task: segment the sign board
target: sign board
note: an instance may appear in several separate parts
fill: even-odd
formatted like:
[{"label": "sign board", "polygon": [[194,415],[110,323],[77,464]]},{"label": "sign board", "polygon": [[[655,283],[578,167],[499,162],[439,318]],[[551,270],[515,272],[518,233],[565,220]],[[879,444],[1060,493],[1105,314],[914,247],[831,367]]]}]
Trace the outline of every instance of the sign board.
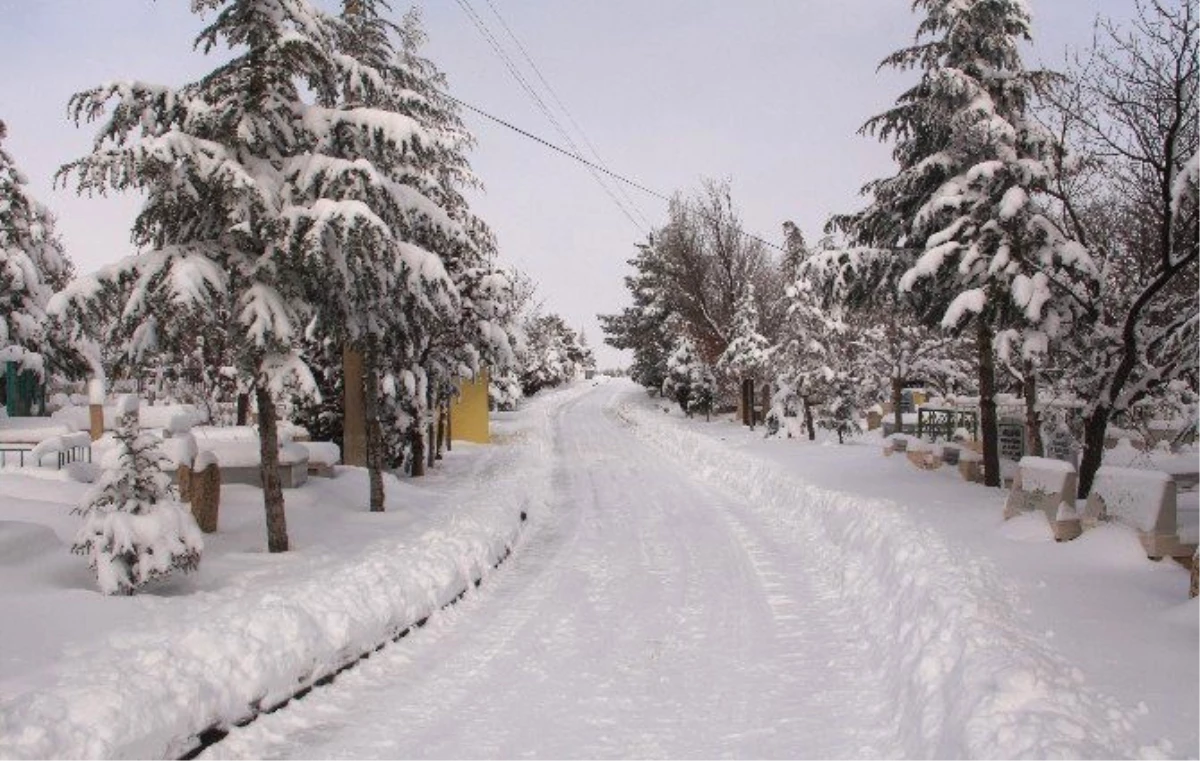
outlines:
[{"label": "sign board", "polygon": [[1000,421],[998,425],[998,445],[1000,458],[1018,461],[1024,456],[1025,448],[1025,441],[1024,426],[1021,422],[1009,421]]}]

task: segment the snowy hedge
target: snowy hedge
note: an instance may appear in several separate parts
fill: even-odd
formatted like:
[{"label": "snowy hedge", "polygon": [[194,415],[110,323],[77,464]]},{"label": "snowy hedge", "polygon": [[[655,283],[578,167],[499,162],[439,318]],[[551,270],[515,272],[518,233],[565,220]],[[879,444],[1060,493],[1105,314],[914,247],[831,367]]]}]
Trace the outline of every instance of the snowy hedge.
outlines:
[{"label": "snowy hedge", "polygon": [[385,536],[351,558],[320,551],[303,557],[303,568],[286,582],[265,588],[235,585],[212,592],[194,592],[184,617],[175,612],[149,621],[139,629],[110,636],[94,648],[59,663],[56,686],[0,697],[0,758],[51,758],[176,757],[193,745],[196,734],[214,725],[227,726],[281,701],[359,657],[444,606],[500,560],[519,537],[521,512],[537,512],[546,498],[552,464],[534,448],[513,446],[496,457],[487,471],[475,474],[449,502],[458,506],[438,526],[412,541]]}]

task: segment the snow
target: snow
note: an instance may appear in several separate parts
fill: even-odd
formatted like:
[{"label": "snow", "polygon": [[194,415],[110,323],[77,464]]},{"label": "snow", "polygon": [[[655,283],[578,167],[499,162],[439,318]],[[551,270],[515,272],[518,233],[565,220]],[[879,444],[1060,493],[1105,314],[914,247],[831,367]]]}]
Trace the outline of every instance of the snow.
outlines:
[{"label": "snow", "polygon": [[1153,531],[1157,525],[1158,515],[1167,487],[1172,481],[1171,475],[1161,471],[1135,469],[1110,466],[1103,466],[1097,471],[1093,485],[1093,493],[1102,498],[1108,515],[1142,531]]},{"label": "snow", "polygon": [[[1041,515],[1001,522],[1004,493],[963,482],[953,467],[921,472],[901,457],[882,457],[878,437],[843,446],[763,437],[731,422],[695,419],[624,381],[540,394],[519,412],[496,415],[494,446],[456,445],[433,475],[417,481],[388,480],[388,513],[367,513],[365,472],[351,467],[287,493],[294,552],[264,554],[261,495],[249,486],[222,486],[221,531],[208,537],[201,569],[130,599],[100,598],[82,563],[64,550],[78,520],[65,512],[83,487],[62,478],[0,472],[0,602],[5,649],[0,656],[0,756],[178,756],[195,731],[276,703],[440,607],[513,545],[514,555],[459,604],[306,697],[231,733],[204,757],[903,757],[1194,757],[1200,751],[1196,601],[1186,601],[1186,571],[1172,563],[1149,562],[1131,528],[1107,523],[1066,544],[1053,543]],[[520,537],[516,514],[524,509],[532,519]]]},{"label": "snow", "polygon": [[1029,492],[1040,492],[1048,494],[1055,494],[1062,493],[1069,475],[1075,472],[1074,466],[1070,462],[1040,457],[1026,456],[1021,458],[1019,464],[1022,486],[1023,490]]},{"label": "snow", "polygon": [[[339,477],[288,494],[288,519],[296,550],[280,557],[262,554],[262,501],[258,490],[242,486],[222,487],[221,531],[207,537],[204,561],[195,577],[163,582],[158,595],[147,594],[128,600],[99,598],[83,564],[62,546],[79,520],[69,515],[71,483],[48,485],[24,475],[0,477],[0,524],[50,524],[56,536],[54,551],[33,561],[11,565],[0,555],[0,598],[12,621],[34,614],[40,623],[6,638],[6,654],[0,661],[0,757],[114,757],[179,755],[190,736],[217,720],[231,722],[284,698],[441,607],[473,579],[486,572],[516,539],[520,512],[535,509],[538,492],[515,488],[526,478],[534,485],[547,479],[539,450],[545,434],[531,444],[483,451],[455,444],[448,467],[463,483],[432,475],[418,485],[389,479],[387,513],[366,514],[366,476],[362,469],[342,469]],[[77,616],[89,621],[86,637],[74,624]],[[18,580],[32,576],[34,595]]]}]

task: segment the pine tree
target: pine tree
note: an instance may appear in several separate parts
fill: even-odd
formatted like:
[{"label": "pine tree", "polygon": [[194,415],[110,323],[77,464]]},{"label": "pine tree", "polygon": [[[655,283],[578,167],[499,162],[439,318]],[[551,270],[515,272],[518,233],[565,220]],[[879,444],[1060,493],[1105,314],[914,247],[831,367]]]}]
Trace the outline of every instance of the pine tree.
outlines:
[{"label": "pine tree", "polygon": [[198,568],[203,545],[202,534],[189,509],[176,500],[170,477],[164,470],[171,462],[160,450],[157,436],[139,429],[137,397],[125,396],[120,404],[115,450],[110,454],[112,465],[105,468],[77,511],[85,518],[72,547],[72,552],[86,557],[103,593],[110,595],[130,595],[147,583],[176,571],[190,572]]},{"label": "pine tree", "polygon": [[894,108],[868,121],[863,130],[896,143],[893,155],[900,167],[896,176],[873,181],[864,188],[875,200],[865,211],[833,220],[832,226],[847,232],[855,244],[868,250],[847,255],[845,263],[857,272],[854,289],[861,304],[873,290],[899,289],[910,294],[917,313],[950,329],[974,321],[986,483],[999,485],[993,335],[998,326],[1026,325],[1032,346],[1044,346],[1046,334],[1056,335],[1064,317],[1051,297],[1055,281],[1065,269],[1087,277],[1094,269],[1085,252],[1058,235],[1034,200],[1047,186],[1057,145],[1052,136],[1027,114],[1035,91],[1047,83],[1049,74],[1024,69],[1018,45],[1029,38],[1031,20],[1024,0],[916,0],[926,15],[918,28],[917,43],[886,58],[882,65],[922,71],[918,84],[902,95]]},{"label": "pine tree", "polygon": [[703,361],[691,339],[684,336],[678,339],[667,363],[667,376],[663,383],[662,390],[663,396],[675,400],[689,418],[698,410],[710,414],[715,396],[715,380],[711,371]]},{"label": "pine tree", "polygon": [[43,379],[51,369],[79,371],[79,359],[46,312],[53,293],[66,285],[72,274],[72,268],[55,231],[55,220],[52,214],[29,194],[26,179],[2,144],[7,132],[4,122],[0,120],[0,362],[17,362],[20,370],[33,372]]},{"label": "pine tree", "polygon": [[729,342],[717,361],[715,370],[737,380],[757,379],[765,372],[770,364],[771,348],[769,341],[759,332],[760,323],[753,284],[747,283],[744,291],[736,304]]},{"label": "pine tree", "polygon": [[133,227],[133,242],[144,250],[77,284],[67,295],[69,309],[92,316],[119,297],[119,333],[125,354],[135,359],[160,347],[175,350],[216,317],[222,304],[234,304],[227,332],[237,368],[253,385],[259,418],[263,488],[269,551],[284,551],[289,547],[279,473],[276,398],[292,383],[312,392],[316,387],[296,348],[303,328],[313,312],[306,267],[296,249],[301,244],[337,247],[358,236],[381,235],[380,226],[355,203],[313,203],[313,185],[359,177],[357,170],[330,175],[331,160],[322,160],[313,151],[340,132],[373,128],[302,99],[302,88],[326,104],[336,99],[340,60],[334,55],[336,27],[305,0],[196,0],[194,11],[216,10],[216,17],[199,35],[195,44],[205,54],[227,45],[235,54],[199,80],[176,89],[135,81],[111,83],[73,96],[69,108],[76,122],[109,116],[100,127],[93,153],[60,169],[60,177],[75,178],[79,191],[141,190],[147,199]]},{"label": "pine tree", "polygon": [[629,350],[634,354],[629,376],[636,382],[655,391],[660,389],[666,377],[666,364],[675,338],[665,329],[673,312],[668,297],[665,265],[652,237],[645,243],[637,243],[637,254],[626,262],[634,269],[634,274],[624,277],[625,287],[629,290],[633,303],[617,314],[599,316],[606,343],[615,348]]}]

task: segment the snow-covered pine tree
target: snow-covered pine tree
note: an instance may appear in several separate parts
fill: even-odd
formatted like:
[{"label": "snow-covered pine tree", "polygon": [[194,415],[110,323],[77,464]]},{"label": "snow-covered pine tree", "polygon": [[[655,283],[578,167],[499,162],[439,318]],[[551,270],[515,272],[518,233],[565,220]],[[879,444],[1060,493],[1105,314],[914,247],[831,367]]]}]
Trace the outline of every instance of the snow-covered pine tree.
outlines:
[{"label": "snow-covered pine tree", "polygon": [[886,58],[882,65],[922,71],[918,84],[902,95],[894,108],[868,121],[863,129],[884,139],[896,139],[893,155],[901,167],[895,176],[871,182],[863,189],[875,199],[865,211],[832,222],[871,252],[850,255],[867,288],[895,289],[913,294],[919,312],[955,329],[972,320],[975,326],[986,483],[999,485],[993,337],[997,326],[1028,325],[1031,349],[1045,347],[1047,333],[1054,336],[1065,319],[1053,299],[1053,284],[1065,269],[1086,278],[1094,269],[1083,248],[1065,242],[1038,208],[1033,197],[1046,188],[1057,146],[1051,134],[1029,117],[1030,100],[1050,75],[1023,68],[1019,45],[1030,37],[1030,16],[1025,0],[918,0],[913,4],[927,14],[918,27],[917,43]]},{"label": "snow-covered pine tree", "polygon": [[736,304],[729,342],[716,363],[717,370],[739,377],[757,376],[766,369],[770,361],[770,345],[766,338],[759,332],[760,322],[753,283],[747,283],[743,292]]},{"label": "snow-covered pine tree", "polygon": [[109,595],[131,595],[146,583],[177,571],[190,572],[198,568],[203,547],[202,534],[189,509],[176,499],[170,475],[164,470],[171,462],[160,450],[157,435],[138,429],[138,397],[129,395],[120,398],[115,449],[109,453],[109,463],[75,512],[82,514],[83,521],[72,547],[72,552],[86,557],[103,593]]},{"label": "snow-covered pine tree", "polygon": [[[400,406],[384,407],[383,417],[402,424],[408,433],[396,442],[408,449],[425,448],[424,436],[434,411],[455,392],[458,380],[490,368],[497,375],[513,362],[513,344],[519,331],[517,310],[512,307],[514,285],[507,272],[496,264],[496,241],[485,223],[471,212],[463,190],[480,185],[465,156],[475,142],[461,118],[458,104],[446,92],[448,86],[444,74],[420,52],[426,38],[416,8],[407,12],[396,31],[399,43],[389,66],[380,69],[389,85],[403,96],[396,108],[419,123],[427,138],[413,157],[422,171],[403,180],[436,204],[453,227],[419,225],[404,234],[405,240],[438,256],[442,272],[418,271],[408,278],[410,291],[427,297],[401,299],[392,314],[397,318],[380,353],[388,355],[392,387],[402,395],[387,398]],[[404,397],[409,387],[424,389],[419,397]],[[400,378],[412,378],[415,382],[393,382]]]},{"label": "snow-covered pine tree", "polygon": [[0,120],[0,362],[16,362],[21,371],[31,371],[44,378],[51,369],[78,371],[80,359],[46,312],[53,293],[64,287],[71,277],[72,269],[56,233],[54,216],[28,192],[27,180],[3,145],[7,126]]},{"label": "snow-covered pine tree", "polygon": [[525,328],[527,343],[521,378],[523,393],[527,396],[531,396],[543,388],[556,387],[574,379],[582,369],[588,357],[585,347],[580,345],[578,334],[566,324],[562,317],[556,314],[538,315],[531,316]]},{"label": "snow-covered pine tree", "polygon": [[796,224],[790,220],[783,223],[784,248],[785,252],[781,267],[785,283],[794,283],[800,275],[800,268],[809,256],[809,250],[803,234]]},{"label": "snow-covered pine tree", "polygon": [[844,369],[829,372],[817,383],[822,403],[817,407],[816,420],[818,426],[837,434],[839,443],[845,443],[846,438],[857,436],[862,432],[858,420],[860,411],[863,407],[864,387],[861,378]]},{"label": "snow-covered pine tree", "polygon": [[329,235],[324,244],[337,247],[342,236],[379,234],[382,228],[356,205],[328,203],[314,209],[306,186],[323,181],[330,165],[313,151],[339,131],[363,126],[306,101],[301,92],[313,93],[321,103],[336,99],[340,63],[335,55],[336,25],[305,0],[195,0],[195,12],[216,11],[215,19],[199,34],[195,45],[206,54],[227,47],[233,54],[200,80],[175,89],[136,81],[110,83],[73,96],[69,109],[76,122],[103,119],[93,153],[60,169],[61,179],[75,178],[78,191],[141,190],[147,199],[133,226],[133,242],[144,250],[79,282],[65,294],[62,309],[80,314],[100,312],[104,299],[122,294],[119,328],[125,354],[135,359],[158,347],[175,348],[220,313],[219,304],[234,304],[228,335],[237,368],[252,384],[258,411],[264,500],[269,551],[287,551],[288,541],[278,462],[276,397],[292,382],[310,390],[316,388],[295,347],[311,312],[305,262],[298,261],[294,246],[306,223],[320,222]]},{"label": "snow-covered pine tree", "polygon": [[715,380],[710,369],[704,363],[691,339],[685,335],[678,339],[667,361],[667,374],[662,387],[662,395],[676,401],[687,416],[691,417],[697,410],[711,412],[712,401],[705,396],[714,395]]},{"label": "snow-covered pine tree", "polygon": [[371,511],[382,511],[384,500],[382,472],[384,461],[378,370],[397,348],[388,344],[417,333],[417,326],[457,312],[457,293],[436,251],[467,235],[431,197],[437,186],[426,179],[438,173],[439,138],[410,115],[422,109],[423,98],[411,89],[406,71],[397,68],[391,37],[398,30],[381,15],[389,7],[378,0],[346,0],[338,33],[339,90],[318,114],[333,126],[316,134],[310,163],[297,167],[287,181],[293,192],[292,245],[307,271],[303,275],[314,314],[308,331],[351,349],[363,359],[363,377],[345,380],[362,384]]}]

